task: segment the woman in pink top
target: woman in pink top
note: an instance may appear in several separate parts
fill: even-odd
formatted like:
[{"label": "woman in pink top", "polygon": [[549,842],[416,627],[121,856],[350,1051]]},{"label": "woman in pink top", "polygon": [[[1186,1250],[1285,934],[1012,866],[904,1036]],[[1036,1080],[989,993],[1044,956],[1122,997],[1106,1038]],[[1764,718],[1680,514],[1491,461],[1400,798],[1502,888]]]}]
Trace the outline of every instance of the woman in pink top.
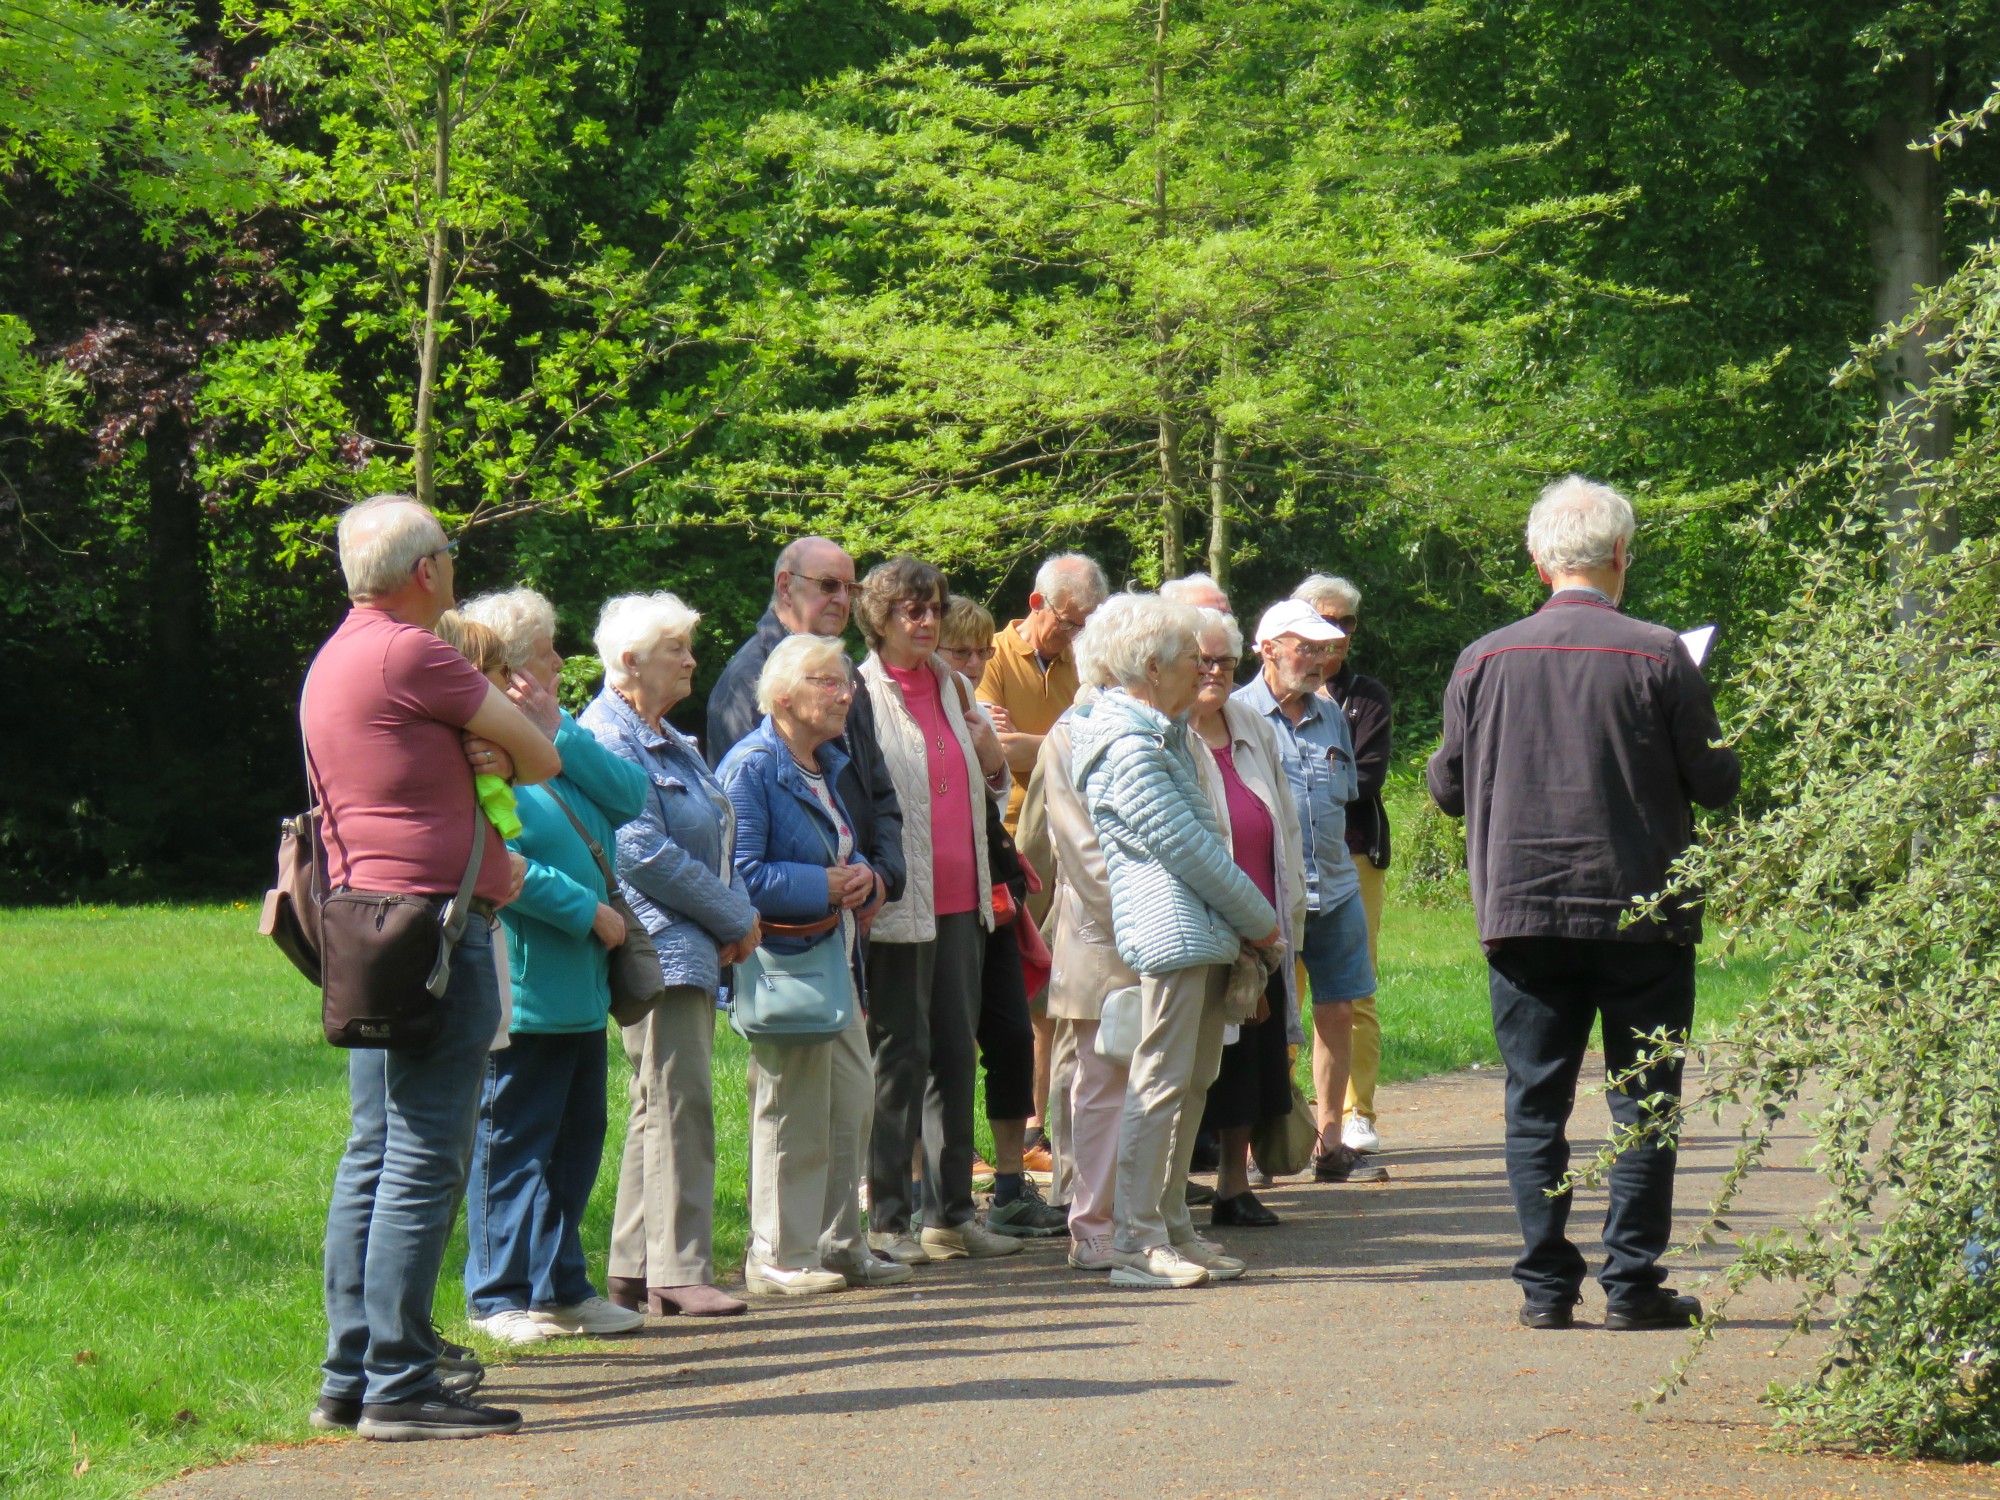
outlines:
[{"label": "woman in pink top", "polygon": [[[1203,609],[1199,642],[1200,688],[1189,723],[1212,758],[1211,799],[1217,780],[1224,795],[1234,861],[1278,912],[1289,942],[1302,918],[1303,867],[1296,811],[1268,723],[1230,698],[1242,652],[1242,636],[1233,619],[1213,609]],[[1268,1227],[1280,1221],[1251,1191],[1247,1175],[1249,1139],[1256,1123],[1289,1113],[1292,1101],[1286,1031],[1293,967],[1288,961],[1272,974],[1255,1020],[1242,1025],[1238,1041],[1224,1048],[1220,1070],[1208,1093],[1202,1127],[1219,1133],[1221,1152],[1211,1224],[1217,1227]]]},{"label": "woman in pink top", "polygon": [[[972,1196],[977,1023],[985,940],[993,925],[985,802],[1006,795],[1010,781],[997,733],[936,651],[947,582],[939,569],[905,556],[872,569],[856,597],[855,613],[871,652],[860,669],[901,810],[908,880],[902,900],[886,905],[873,920],[868,956],[869,1032],[876,1069],[876,1109],[869,1161],[871,1246],[903,1263],[1014,1253],[1018,1240],[989,1231],[977,1221]],[[912,1156],[920,1136],[930,1206],[920,1238],[913,1233]]]}]

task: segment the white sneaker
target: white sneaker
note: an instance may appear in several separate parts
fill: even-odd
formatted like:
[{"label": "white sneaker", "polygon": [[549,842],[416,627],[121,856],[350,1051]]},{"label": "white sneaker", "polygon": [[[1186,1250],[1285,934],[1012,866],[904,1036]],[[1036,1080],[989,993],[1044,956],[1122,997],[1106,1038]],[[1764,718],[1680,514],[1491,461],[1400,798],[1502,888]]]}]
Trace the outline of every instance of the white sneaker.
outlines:
[{"label": "white sneaker", "polygon": [[635,1331],[645,1326],[645,1316],[637,1311],[621,1307],[598,1295],[593,1295],[580,1303],[552,1308],[531,1310],[530,1317],[553,1336],[560,1335],[613,1335]]},{"label": "white sneaker", "polygon": [[1108,1272],[1119,1264],[1109,1235],[1095,1234],[1080,1240],[1074,1240],[1067,1258],[1069,1266],[1081,1270],[1095,1272]]},{"label": "white sneaker", "polygon": [[848,1289],[849,1281],[844,1274],[819,1268],[784,1268],[766,1265],[755,1261],[746,1261],[745,1277],[748,1290],[754,1294],[770,1296],[800,1296],[833,1293]]},{"label": "white sneaker", "polygon": [[1245,1262],[1226,1253],[1220,1244],[1197,1235],[1193,1240],[1176,1243],[1172,1248],[1182,1256],[1206,1269],[1211,1283],[1239,1279],[1247,1269]]},{"label": "white sneaker", "polygon": [[890,1286],[909,1281],[915,1276],[911,1266],[875,1253],[871,1250],[862,1252],[853,1263],[825,1267],[843,1278],[849,1287],[861,1288]]},{"label": "white sneaker", "polygon": [[509,1308],[487,1316],[470,1318],[470,1325],[490,1338],[511,1345],[530,1345],[544,1341],[555,1335],[553,1330],[536,1319],[526,1308]]},{"label": "white sneaker", "polygon": [[1210,1279],[1207,1269],[1181,1253],[1180,1246],[1156,1246],[1144,1251],[1133,1253],[1114,1251],[1114,1264],[1110,1273],[1110,1283],[1115,1286],[1151,1289],[1183,1289],[1203,1285]]},{"label": "white sneaker", "polygon": [[974,1258],[993,1258],[1018,1253],[1023,1247],[1019,1239],[991,1231],[974,1218],[952,1227],[927,1227],[922,1230],[921,1245],[931,1259]]},{"label": "white sneaker", "polygon": [[1362,1152],[1374,1152],[1380,1150],[1380,1138],[1374,1124],[1364,1117],[1354,1115],[1348,1117],[1343,1130],[1343,1143],[1354,1150]]},{"label": "white sneaker", "polygon": [[905,1265],[927,1264],[933,1258],[915,1237],[907,1233],[871,1232],[867,1236],[869,1248]]}]

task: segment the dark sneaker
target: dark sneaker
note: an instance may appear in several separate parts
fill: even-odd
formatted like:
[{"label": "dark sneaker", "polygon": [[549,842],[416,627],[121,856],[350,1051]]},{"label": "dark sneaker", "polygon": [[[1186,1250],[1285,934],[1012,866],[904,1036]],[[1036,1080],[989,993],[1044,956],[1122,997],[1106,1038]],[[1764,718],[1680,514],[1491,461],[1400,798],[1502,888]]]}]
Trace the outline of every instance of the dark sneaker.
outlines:
[{"label": "dark sneaker", "polygon": [[1206,1185],[1189,1181],[1186,1186],[1184,1202],[1190,1207],[1211,1206],[1216,1200],[1216,1191]]},{"label": "dark sneaker", "polygon": [[1386,1168],[1368,1159],[1361,1153],[1343,1143],[1315,1157],[1311,1163],[1315,1181],[1322,1183],[1371,1183],[1387,1181],[1389,1175]]},{"label": "dark sneaker", "polygon": [[1022,1238],[1041,1238],[1067,1233],[1068,1221],[1066,1212],[1050,1207],[1033,1183],[1024,1180],[1022,1195],[1005,1205],[994,1204],[988,1207],[987,1227],[995,1232]]},{"label": "dark sneaker", "polygon": [[449,1341],[433,1321],[432,1330],[440,1346],[440,1355],[436,1369],[440,1382],[447,1390],[462,1395],[468,1394],[482,1384],[487,1372],[477,1353],[472,1348]]},{"label": "dark sneaker", "polygon": [[1697,1298],[1660,1289],[1647,1297],[1610,1306],[1607,1310],[1604,1327],[1613,1331],[1639,1331],[1689,1328],[1700,1320],[1703,1308]]},{"label": "dark sneaker", "polygon": [[308,1423],[314,1430],[325,1433],[354,1430],[359,1421],[362,1411],[362,1403],[359,1399],[334,1397],[322,1394],[309,1414]]},{"label": "dark sneaker", "polygon": [[1574,1309],[1572,1304],[1555,1304],[1524,1302],[1519,1313],[1519,1321],[1523,1327],[1535,1330],[1566,1330],[1574,1327]]},{"label": "dark sneaker", "polygon": [[403,1402],[364,1405],[358,1423],[359,1435],[373,1440],[404,1441],[473,1438],[514,1433],[523,1425],[520,1412],[480,1405],[442,1387]]}]

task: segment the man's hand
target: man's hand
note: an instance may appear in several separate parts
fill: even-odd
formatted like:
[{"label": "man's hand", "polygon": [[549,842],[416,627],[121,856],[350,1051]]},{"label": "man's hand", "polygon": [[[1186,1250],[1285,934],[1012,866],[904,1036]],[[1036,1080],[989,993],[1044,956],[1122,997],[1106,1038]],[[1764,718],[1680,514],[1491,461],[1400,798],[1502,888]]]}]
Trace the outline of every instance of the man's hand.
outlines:
[{"label": "man's hand", "polygon": [[474,774],[492,774],[511,783],[514,773],[513,759],[504,748],[467,730],[461,730],[461,737],[464,754]]},{"label": "man's hand", "polygon": [[592,923],[592,932],[608,950],[622,945],[626,937],[626,924],[622,915],[613,906],[599,902]]},{"label": "man's hand", "polygon": [[1002,734],[1013,733],[1013,727],[1009,711],[1003,705],[981,701],[981,705],[990,719],[995,730]]},{"label": "man's hand", "polygon": [[971,741],[982,774],[990,779],[999,773],[1006,763],[1006,755],[994,726],[983,715],[973,714],[966,719]]},{"label": "man's hand", "polygon": [[554,694],[534,679],[518,671],[509,669],[507,695],[531,722],[553,742],[560,728],[561,720],[560,705]]},{"label": "man's hand", "polygon": [[505,896],[499,904],[504,906],[517,900],[524,886],[527,862],[524,856],[515,851],[509,850],[508,855],[510,874],[509,885]]}]

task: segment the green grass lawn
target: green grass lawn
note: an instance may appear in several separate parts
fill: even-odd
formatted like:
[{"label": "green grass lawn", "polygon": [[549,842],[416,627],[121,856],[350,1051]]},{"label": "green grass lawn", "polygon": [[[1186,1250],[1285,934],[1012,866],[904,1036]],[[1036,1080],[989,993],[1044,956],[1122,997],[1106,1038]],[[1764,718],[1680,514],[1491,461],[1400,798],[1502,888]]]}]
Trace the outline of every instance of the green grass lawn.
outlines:
[{"label": "green grass lawn", "polygon": [[[131,1494],[150,1482],[265,1440],[304,1439],[323,1336],[318,1270],[325,1203],[346,1122],[343,1058],[318,1039],[316,995],[255,932],[251,907],[0,911],[0,1227],[0,1494],[14,1500]],[[1466,913],[1397,909],[1392,900],[1381,942],[1385,1078],[1397,1080],[1496,1060],[1486,1015],[1484,970]],[[739,1265],[746,1230],[742,1194],[746,1105],[741,1041],[718,1028],[718,1263]],[[627,1070],[620,1055],[613,1067],[613,1137],[586,1237],[598,1273],[606,1244]],[[1712,1023],[1766,981],[1767,965],[1737,963],[1727,974],[1704,970],[1703,1016]],[[462,1338],[462,1236],[449,1255],[437,1306]]]}]

